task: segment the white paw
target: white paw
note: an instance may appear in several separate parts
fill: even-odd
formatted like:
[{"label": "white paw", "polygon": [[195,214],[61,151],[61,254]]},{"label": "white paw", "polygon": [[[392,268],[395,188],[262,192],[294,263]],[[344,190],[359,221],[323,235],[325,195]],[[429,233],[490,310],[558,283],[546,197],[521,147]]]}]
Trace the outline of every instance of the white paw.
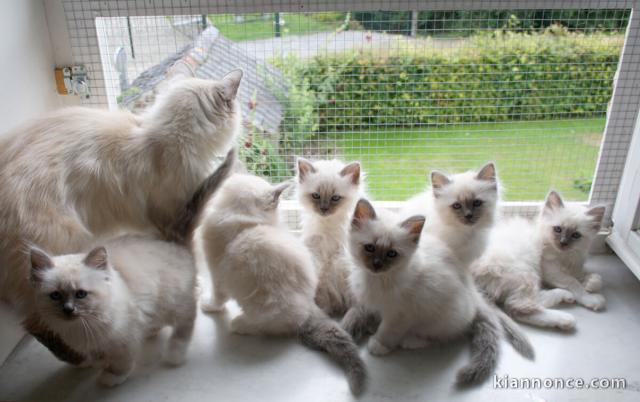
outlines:
[{"label": "white paw", "polygon": [[377,356],[382,356],[388,354],[391,350],[385,346],[380,343],[375,337],[371,337],[368,342],[367,347],[370,354]]},{"label": "white paw", "polygon": [[597,292],[601,290],[603,286],[603,284],[601,276],[597,274],[590,274],[584,284],[585,289],[589,292],[594,293],[592,292]]},{"label": "white paw", "polygon": [[564,314],[563,316],[559,318],[555,326],[559,329],[565,331],[573,331],[576,327],[576,321],[575,317],[570,314]]},{"label": "white paw", "polygon": [[599,311],[605,308],[606,302],[605,298],[599,294],[589,294],[584,296],[580,302],[582,305],[594,311]]},{"label": "white paw", "polygon": [[243,335],[250,335],[256,332],[251,325],[245,321],[245,316],[238,316],[232,320],[230,326],[231,332],[236,334]]},{"label": "white paw", "polygon": [[206,313],[220,313],[224,311],[225,311],[225,304],[219,304],[214,302],[214,301],[207,297],[208,298],[202,298],[201,301],[201,310]]},{"label": "white paw", "polygon": [[185,363],[186,359],[186,348],[182,346],[171,346],[168,350],[164,358],[165,363],[174,366],[179,366]]},{"label": "white paw", "polygon": [[401,347],[405,349],[419,349],[424,348],[429,345],[429,343],[427,339],[413,336],[412,337],[408,337],[402,340]]},{"label": "white paw", "polygon": [[108,387],[113,387],[117,385],[121,384],[128,378],[128,374],[120,375],[116,375],[107,371],[102,371],[98,378],[98,382],[102,385]]},{"label": "white paw", "polygon": [[561,303],[573,304],[576,300],[574,295],[570,291],[563,289],[557,289],[560,296]]}]

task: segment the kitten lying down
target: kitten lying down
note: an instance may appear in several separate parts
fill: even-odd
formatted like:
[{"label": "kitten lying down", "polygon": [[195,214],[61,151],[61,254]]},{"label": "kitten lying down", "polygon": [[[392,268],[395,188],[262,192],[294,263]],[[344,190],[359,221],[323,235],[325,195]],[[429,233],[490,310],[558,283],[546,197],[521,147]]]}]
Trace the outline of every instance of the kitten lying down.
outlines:
[{"label": "kitten lying down", "polygon": [[206,313],[223,311],[225,302],[230,298],[235,299],[242,309],[242,313],[231,321],[231,329],[234,333],[252,335],[298,335],[303,343],[312,348],[325,351],[345,369],[352,392],[356,394],[361,393],[365,379],[365,367],[351,338],[339,325],[328,317],[314,302],[317,283],[317,277],[311,254],[301,241],[278,222],[278,203],[280,195],[289,184],[273,186],[264,180],[255,176],[235,174],[229,178],[211,202],[202,226],[202,245],[213,283],[211,299],[202,301],[202,308]]},{"label": "kitten lying down", "polygon": [[371,311],[380,314],[381,321],[374,335],[368,341],[368,351],[374,355],[384,355],[399,347],[412,349],[426,346],[431,342],[447,341],[469,334],[471,338],[472,360],[458,372],[457,381],[460,385],[480,382],[488,377],[494,370],[499,354],[499,343],[503,329],[515,349],[526,357],[533,357],[533,350],[525,336],[511,319],[486,302],[476,289],[471,276],[460,264],[445,244],[427,232],[421,235],[425,220],[424,216],[415,216],[402,220],[397,215],[385,210],[376,211],[368,201],[363,199],[358,202],[354,213],[350,238],[350,250],[357,267],[351,275],[351,285],[359,306],[349,311],[343,320],[343,325],[350,333],[357,333],[363,325],[367,325],[365,311]]},{"label": "kitten lying down", "polygon": [[[577,302],[593,310],[601,310],[605,305],[605,298],[597,292],[602,288],[602,281],[599,275],[586,273],[583,267],[591,242],[599,230],[605,207],[588,208],[580,205],[565,205],[558,193],[551,191],[536,221],[531,221],[518,217],[499,222],[492,231],[487,249],[483,256],[472,264],[471,270],[479,287],[493,300],[504,308],[506,312],[519,321],[537,326],[557,328],[563,330],[573,330],[576,324],[574,316],[566,312],[550,309],[558,304]],[[547,285],[550,289],[543,289],[542,285]]]}]

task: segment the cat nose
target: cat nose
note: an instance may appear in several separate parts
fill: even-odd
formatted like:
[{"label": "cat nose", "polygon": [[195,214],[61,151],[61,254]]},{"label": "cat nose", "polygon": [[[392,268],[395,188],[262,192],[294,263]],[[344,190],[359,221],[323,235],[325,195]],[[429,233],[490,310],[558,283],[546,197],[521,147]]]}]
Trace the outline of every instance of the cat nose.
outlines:
[{"label": "cat nose", "polygon": [[381,259],[377,258],[375,258],[372,263],[374,267],[374,268],[378,269],[382,268],[383,264]]},{"label": "cat nose", "polygon": [[467,220],[471,220],[469,219],[473,218],[473,213],[469,211],[466,211],[464,215]]},{"label": "cat nose", "polygon": [[567,239],[562,239],[561,238],[560,243],[563,246],[567,246],[568,244],[568,243]]},{"label": "cat nose", "polygon": [[329,207],[327,206],[321,206],[320,208],[321,212],[325,213],[329,211]]},{"label": "cat nose", "polygon": [[63,312],[64,314],[69,316],[73,314],[75,311],[75,307],[73,304],[69,303],[65,303],[63,306]]}]

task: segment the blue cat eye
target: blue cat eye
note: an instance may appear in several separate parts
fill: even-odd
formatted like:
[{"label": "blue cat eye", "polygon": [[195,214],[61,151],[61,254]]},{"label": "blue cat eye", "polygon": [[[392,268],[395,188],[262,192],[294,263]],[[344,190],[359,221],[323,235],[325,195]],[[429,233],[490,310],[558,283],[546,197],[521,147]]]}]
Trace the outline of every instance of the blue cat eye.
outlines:
[{"label": "blue cat eye", "polygon": [[312,198],[315,199],[320,199],[320,194],[315,192],[311,194]]},{"label": "blue cat eye", "polygon": [[452,208],[455,209],[459,209],[463,206],[458,202],[457,202],[453,204],[452,203]]},{"label": "blue cat eye", "polygon": [[77,299],[81,299],[86,297],[87,296],[87,292],[83,290],[78,290],[77,292],[76,290],[75,296]]},{"label": "blue cat eye", "polygon": [[49,297],[53,300],[60,300],[62,299],[62,295],[59,291],[55,291],[51,293],[50,292]]},{"label": "blue cat eye", "polygon": [[331,201],[335,202],[339,201],[342,197],[338,195],[335,195],[331,197]]},{"label": "blue cat eye", "polygon": [[375,251],[375,246],[372,244],[365,244],[364,247],[367,252],[371,252]]},{"label": "blue cat eye", "polygon": [[399,254],[394,250],[390,250],[387,252],[387,256],[391,258],[393,258],[397,256]]},{"label": "blue cat eye", "polygon": [[482,205],[484,201],[477,199],[473,201],[473,205],[474,207],[478,207]]},{"label": "blue cat eye", "polygon": [[575,232],[572,234],[572,238],[577,239],[579,239],[581,237],[581,233],[577,232]]},{"label": "blue cat eye", "polygon": [[554,226],[553,228],[554,232],[558,233],[562,232],[562,228],[559,226]]}]

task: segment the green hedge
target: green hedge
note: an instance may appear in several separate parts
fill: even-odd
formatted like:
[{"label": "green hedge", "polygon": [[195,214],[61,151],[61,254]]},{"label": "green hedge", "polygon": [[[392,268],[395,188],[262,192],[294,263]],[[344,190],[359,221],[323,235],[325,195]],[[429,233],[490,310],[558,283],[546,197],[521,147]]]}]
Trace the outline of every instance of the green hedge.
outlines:
[{"label": "green hedge", "polygon": [[319,115],[319,131],[349,130],[377,125],[392,126],[411,126],[429,124],[450,124],[487,121],[530,120],[600,116],[604,114],[612,92],[612,80],[615,73],[623,38],[621,34],[593,34],[571,33],[558,26],[549,28],[543,33],[505,33],[501,31],[478,35],[462,40],[449,49],[440,49],[427,43],[423,49],[402,48],[402,42],[393,45],[394,51],[365,51],[326,55],[304,62],[303,76],[311,91],[315,93],[316,109]]}]

